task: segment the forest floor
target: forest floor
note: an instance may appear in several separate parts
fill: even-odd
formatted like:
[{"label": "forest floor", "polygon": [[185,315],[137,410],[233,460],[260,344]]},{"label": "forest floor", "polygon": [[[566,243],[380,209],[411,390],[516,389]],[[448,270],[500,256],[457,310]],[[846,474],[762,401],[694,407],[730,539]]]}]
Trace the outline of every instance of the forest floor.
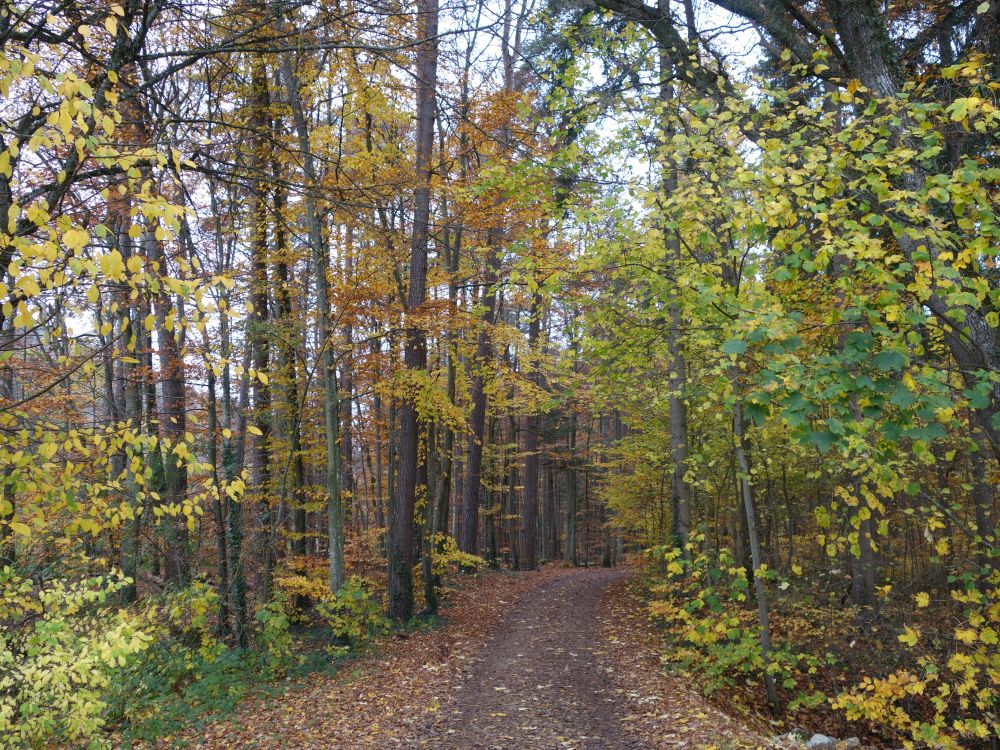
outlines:
[{"label": "forest floor", "polygon": [[372,653],[350,662],[334,676],[313,675],[283,694],[249,698],[230,716],[180,738],[187,747],[215,750],[238,748],[297,750],[380,748],[460,750],[613,750],[758,747],[763,738],[740,721],[713,708],[681,681],[661,673],[654,636],[627,588],[628,569],[574,569],[549,566],[536,574],[487,573],[462,581],[445,601],[440,628],[397,635],[381,641]]}]

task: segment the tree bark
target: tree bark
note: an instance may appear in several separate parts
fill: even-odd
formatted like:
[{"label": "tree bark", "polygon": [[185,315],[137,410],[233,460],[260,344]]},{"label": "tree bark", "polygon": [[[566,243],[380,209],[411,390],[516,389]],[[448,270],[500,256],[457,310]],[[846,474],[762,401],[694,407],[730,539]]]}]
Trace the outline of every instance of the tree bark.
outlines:
[{"label": "tree bark", "polygon": [[750,472],[746,454],[746,442],[737,380],[738,374],[734,372],[732,379],[734,396],[733,421],[733,431],[735,439],[735,447],[740,475],[740,486],[753,567],[752,580],[757,600],[760,634],[760,648],[763,665],[762,674],[768,703],[773,711],[778,711],[778,699],[774,677],[769,671],[770,657],[770,628],[767,595],[762,573],[762,556],[760,543],[757,532],[754,503]]},{"label": "tree bark", "polygon": [[[540,420],[538,414],[532,414],[524,418],[524,474],[523,478],[524,488],[523,494],[524,500],[522,519],[522,566],[528,570],[534,570],[538,568],[537,550],[539,462],[538,449],[538,436]],[[540,332],[541,298],[537,293],[533,295],[530,313],[528,343],[530,354],[535,360],[530,380],[536,386],[540,384],[537,350]]]},{"label": "tree bark", "polygon": [[[416,372],[426,369],[426,345],[425,336],[416,318],[426,296],[427,258],[429,230],[431,161],[433,149],[436,101],[438,0],[417,0],[419,46],[416,63],[417,113],[414,207],[412,230],[409,283],[406,308],[407,326],[404,348],[404,364],[408,370]],[[387,551],[389,616],[398,621],[408,620],[413,615],[413,520],[417,479],[419,428],[416,402],[410,395],[400,405],[399,473],[394,501],[390,507]]]},{"label": "tree bark", "polygon": [[[186,521],[179,512],[186,500],[187,488],[187,465],[172,452],[175,446],[184,441],[186,430],[185,368],[175,331],[178,325],[167,325],[172,306],[169,294],[164,290],[155,297],[154,303],[160,371],[162,405],[159,410],[159,431],[167,451],[164,456],[161,451],[167,503],[177,509],[179,513],[165,515],[166,537],[166,565],[163,576],[167,583],[180,587],[187,585],[190,575],[187,545],[188,535]],[[159,274],[167,275],[167,264],[162,245],[151,229],[145,232],[144,245],[147,259],[159,265]]]},{"label": "tree bark", "polygon": [[269,384],[261,380],[260,373],[266,377],[270,367],[269,288],[268,208],[267,193],[270,186],[264,176],[270,166],[269,147],[271,125],[269,112],[270,96],[265,66],[261,56],[254,56],[251,72],[251,124],[253,141],[253,168],[259,177],[254,184],[251,209],[251,240],[250,247],[251,279],[250,298],[253,310],[248,322],[248,341],[252,351],[252,366],[257,374],[253,379],[254,422],[259,434],[254,434],[252,445],[253,466],[255,491],[259,494],[262,525],[263,552],[261,589],[264,600],[269,600],[274,551],[271,538],[272,512],[270,497],[271,469],[271,453],[270,446],[272,427],[271,410],[272,402]]},{"label": "tree bark", "polygon": [[323,235],[316,191],[320,189],[309,137],[309,128],[299,91],[299,84],[289,52],[282,56],[282,76],[291,111],[307,187],[304,194],[309,242],[316,276],[317,322],[319,345],[321,349],[319,356],[323,387],[323,408],[326,449],[327,527],[329,570],[329,586],[331,591],[339,591],[345,579],[343,513],[340,494],[339,399],[334,357],[332,348],[334,335],[330,304],[329,281],[329,249]]}]

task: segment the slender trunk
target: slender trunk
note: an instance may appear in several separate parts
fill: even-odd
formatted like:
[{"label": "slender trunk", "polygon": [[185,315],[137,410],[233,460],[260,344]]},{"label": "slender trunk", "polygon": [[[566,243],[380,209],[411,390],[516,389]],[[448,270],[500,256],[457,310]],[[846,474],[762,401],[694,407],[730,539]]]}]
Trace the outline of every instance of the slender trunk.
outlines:
[{"label": "slender trunk", "polygon": [[[425,336],[415,319],[426,295],[427,259],[430,215],[431,159],[433,150],[436,100],[438,5],[436,0],[418,0],[417,7],[420,45],[417,52],[416,70],[417,92],[416,171],[408,295],[406,307],[407,327],[404,348],[404,365],[413,372],[425,370],[427,361]],[[412,540],[417,474],[419,427],[415,398],[409,395],[400,405],[399,475],[394,500],[390,507],[387,551],[389,616],[398,621],[408,620],[413,614],[413,590],[412,577],[413,557]]]},{"label": "slender trunk", "polygon": [[480,498],[482,489],[481,482],[483,443],[485,428],[486,406],[485,376],[492,356],[492,347],[489,330],[496,320],[497,310],[497,293],[495,287],[500,265],[500,252],[496,244],[496,231],[490,230],[487,234],[487,244],[489,256],[485,282],[487,287],[484,297],[484,316],[477,340],[476,358],[474,363],[475,375],[471,391],[472,410],[470,417],[463,500],[463,513],[460,546],[463,551],[473,554],[477,552]]},{"label": "slender trunk", "polygon": [[577,416],[573,411],[570,415],[570,424],[568,436],[567,492],[566,519],[567,539],[566,543],[567,553],[573,566],[579,566],[579,561],[577,535],[578,487],[575,455],[576,451],[577,429]]},{"label": "slender trunk", "polygon": [[[353,359],[352,352],[354,331],[349,318],[343,327],[343,354],[340,361],[339,391],[343,394],[340,401],[340,490],[343,506],[353,508],[355,493],[353,429]],[[349,287],[353,282],[353,230],[348,226],[344,257],[343,282]],[[357,527],[357,519],[351,514],[350,518],[344,520]]]},{"label": "slender trunk", "polygon": [[374,501],[376,526],[380,529],[379,538],[379,547],[384,553],[385,535],[385,498],[383,478],[384,469],[383,464],[383,410],[381,398],[377,393],[373,400],[374,454],[375,494]]},{"label": "slender trunk", "polygon": [[[184,364],[175,331],[181,326],[171,319],[172,304],[168,292],[162,291],[155,298],[154,303],[160,371],[162,404],[159,410],[159,430],[167,453],[162,459],[167,504],[179,509],[183,507],[187,492],[187,467],[185,462],[177,459],[172,450],[186,439],[186,405]],[[164,573],[165,581],[178,587],[184,587],[189,580],[188,537],[186,519],[176,514],[164,515],[166,530],[166,567]],[[167,275],[167,264],[162,245],[151,230],[145,233],[144,246],[147,258],[154,264],[159,264],[159,274]]]},{"label": "slender trunk", "polygon": [[733,373],[732,380],[735,400],[733,415],[733,431],[735,439],[735,448],[740,475],[740,487],[753,568],[752,577],[758,608],[760,635],[760,649],[763,666],[762,673],[768,703],[773,711],[778,712],[778,699],[774,677],[769,671],[770,659],[770,628],[767,596],[762,573],[762,562],[761,549],[756,526],[755,511],[750,472],[746,454],[746,441],[737,381],[738,373]]},{"label": "slender trunk", "polygon": [[[300,334],[294,318],[290,267],[294,261],[283,226],[282,219],[287,202],[287,190],[280,181],[281,164],[275,159],[272,169],[275,179],[275,215],[277,219],[275,234],[274,292],[280,333],[278,341],[279,370],[282,375],[283,427],[288,443],[289,454],[282,486],[282,503],[290,494],[291,516],[291,554],[306,555],[305,467],[302,448],[301,429],[298,344]],[[291,470],[292,488],[289,494],[286,489],[289,463]]]},{"label": "slender trunk", "polygon": [[[666,323],[667,331],[669,406],[669,427],[672,470],[671,481],[671,499],[673,544],[687,554],[686,548],[691,532],[690,501],[691,491],[685,477],[688,452],[688,418],[684,392],[686,387],[687,365],[682,346],[682,312],[678,294],[673,294],[668,306]],[[667,149],[674,133],[671,116],[664,112],[661,136],[663,153],[661,165],[662,173],[661,185],[664,197],[669,198],[678,188],[678,170],[676,162],[668,156]],[[679,230],[663,227],[665,256],[664,262],[666,278],[678,278],[681,265],[681,248]],[[662,48],[659,56],[660,100],[665,108],[674,97],[672,82],[674,70],[669,54]],[[668,12],[668,0],[658,0],[662,12]]]},{"label": "slender trunk", "polygon": [[[484,521],[484,538],[487,562],[494,567],[498,567],[498,532],[496,515],[496,491],[491,488],[487,488],[485,501],[486,517]],[[490,420],[488,435],[489,444],[497,444],[497,422],[495,418]]]},{"label": "slender trunk", "polygon": [[333,331],[330,306],[329,279],[329,249],[324,239],[317,198],[318,182],[314,159],[311,149],[308,125],[299,92],[299,84],[290,55],[286,53],[282,58],[282,76],[289,102],[307,186],[304,196],[307,217],[308,235],[316,275],[317,321],[323,391],[323,409],[326,444],[327,527],[329,566],[329,584],[331,591],[337,591],[343,584],[345,575],[343,517],[340,493],[339,438],[339,399],[333,351]]},{"label": "slender trunk", "polygon": [[437,613],[438,606],[436,584],[433,573],[434,525],[435,508],[431,493],[437,479],[436,454],[437,442],[435,424],[431,422],[427,427],[423,466],[425,467],[423,488],[417,488],[424,493],[424,508],[421,529],[421,568],[425,602],[424,614],[433,615]]},{"label": "slender trunk", "polygon": [[[0,565],[13,565],[16,561],[16,543],[12,535],[12,530],[9,524],[15,519],[16,509],[16,496],[13,489],[12,475],[14,470],[9,462],[4,462],[0,484]],[[0,399],[8,403],[14,401],[15,391],[15,374],[8,358],[2,365],[2,374],[0,374]],[[6,317],[0,323],[0,351],[5,353],[10,351],[14,333],[13,321]]]},{"label": "slender trunk", "polygon": [[[118,292],[115,300],[119,307],[119,331],[126,344],[119,362],[122,394],[124,403],[121,417],[126,423],[121,427],[136,436],[141,433],[142,420],[141,392],[134,354],[138,345],[138,330],[142,322],[136,320],[126,294]],[[118,477],[124,475],[126,484],[125,497],[128,516],[123,529],[119,558],[122,574],[131,581],[120,591],[120,598],[123,604],[133,603],[137,597],[136,581],[139,567],[139,530],[140,519],[137,504],[138,487],[133,470],[133,460],[143,458],[124,445],[120,452],[120,465],[116,466]],[[132,241],[125,229],[127,223],[121,219],[118,223],[117,244],[123,259],[127,262],[132,255]]]},{"label": "slender trunk", "polygon": [[[272,510],[270,501],[271,491],[271,396],[269,384],[259,375],[269,372],[270,361],[268,245],[268,209],[266,197],[269,185],[262,176],[254,185],[251,207],[251,240],[250,245],[251,280],[250,299],[253,309],[248,324],[248,341],[252,350],[252,366],[256,374],[253,380],[254,421],[257,431],[252,442],[254,486],[261,500],[263,559],[261,589],[264,600],[269,600],[274,551],[271,538]],[[269,163],[270,99],[266,70],[261,56],[254,56],[251,74],[251,124],[254,141],[254,162],[259,175],[263,176]]]},{"label": "slender trunk", "polygon": [[[235,634],[238,645],[243,648],[248,645],[249,637],[246,577],[242,554],[243,538],[242,505],[239,501],[245,494],[229,494],[227,502],[227,545],[229,556],[229,572],[232,583],[232,604]],[[222,461],[227,485],[232,483],[243,475],[246,445],[247,410],[249,405],[249,374],[250,348],[246,347],[243,358],[243,373],[240,381],[239,408],[235,431],[232,424],[232,403],[227,364],[224,370],[224,422],[231,431],[236,433],[236,439],[228,439],[224,442]],[[227,337],[223,337],[223,354],[230,348]]]},{"label": "slender trunk", "polygon": [[217,441],[218,421],[217,409],[216,376],[212,364],[206,360],[205,364],[207,373],[208,447],[208,458],[214,491],[212,507],[215,526],[217,565],[217,576],[216,587],[219,599],[219,610],[218,614],[219,630],[224,633],[229,631],[229,582],[225,519],[218,470]]},{"label": "slender trunk", "polygon": [[[532,414],[525,418],[524,439],[524,503],[522,521],[522,563],[525,569],[534,570],[538,568],[537,553],[538,500],[539,461],[538,452],[538,436],[540,421],[538,414]],[[528,345],[531,356],[535,358],[531,379],[536,386],[540,384],[537,350],[540,331],[541,297],[536,293],[532,298],[529,325]]]}]

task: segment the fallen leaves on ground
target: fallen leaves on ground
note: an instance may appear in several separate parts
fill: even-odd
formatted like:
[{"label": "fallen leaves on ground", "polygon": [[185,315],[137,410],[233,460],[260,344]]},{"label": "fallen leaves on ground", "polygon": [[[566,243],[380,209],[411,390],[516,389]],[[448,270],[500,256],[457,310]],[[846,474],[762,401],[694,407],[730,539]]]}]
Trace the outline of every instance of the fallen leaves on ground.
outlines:
[{"label": "fallen leaves on ground", "polygon": [[618,580],[606,586],[600,611],[604,642],[600,657],[603,668],[612,677],[622,700],[623,722],[629,732],[638,735],[651,750],[674,750],[678,748],[753,748],[765,746],[765,737],[742,719],[728,715],[710,704],[678,676],[665,673],[662,667],[660,641],[645,613],[645,608],[630,589],[628,578]]},{"label": "fallen leaves on ground", "polygon": [[[346,663],[335,675],[309,675],[280,695],[250,697],[231,715],[184,737],[188,746],[205,750],[231,750],[236,747],[258,750],[347,750],[369,747],[388,748],[408,746],[420,735],[420,730],[461,685],[472,661],[502,624],[506,610],[527,592],[569,573],[570,569],[552,566],[530,575],[489,572],[459,580],[442,607],[443,626],[432,630],[406,632],[381,639],[371,654]],[[165,740],[159,745],[165,749],[170,744]]]}]

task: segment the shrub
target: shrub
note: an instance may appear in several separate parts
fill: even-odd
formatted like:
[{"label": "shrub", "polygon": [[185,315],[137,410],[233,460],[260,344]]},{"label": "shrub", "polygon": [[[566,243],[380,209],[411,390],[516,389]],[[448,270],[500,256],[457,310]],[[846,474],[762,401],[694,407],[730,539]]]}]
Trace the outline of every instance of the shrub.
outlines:
[{"label": "shrub", "polygon": [[295,643],[291,633],[291,620],[288,614],[288,607],[286,596],[277,590],[272,600],[258,611],[256,618],[259,626],[256,641],[258,659],[267,673],[273,676],[282,676],[296,660]]},{"label": "shrub", "polygon": [[[1000,702],[997,695],[1000,682],[1000,637],[1000,570],[988,569],[982,577],[970,574],[960,580],[950,579],[959,587],[951,591],[951,597],[962,608],[949,643],[935,643],[916,626],[906,626],[898,639],[916,654],[917,670],[896,670],[885,677],[865,677],[853,688],[838,695],[833,701],[834,708],[843,711],[849,720],[871,720],[904,736],[908,747],[917,745],[949,750],[963,747],[969,741],[983,742],[1000,736]],[[924,592],[915,596],[918,609],[929,605],[929,596]]]},{"label": "shrub", "polygon": [[442,577],[449,572],[456,569],[467,570],[476,570],[485,565],[486,561],[482,558],[472,554],[461,551],[456,540],[452,536],[438,531],[434,536],[431,559],[433,576]]},{"label": "shrub", "polygon": [[286,613],[293,623],[304,623],[309,620],[307,610],[309,605],[329,596],[330,592],[328,580],[329,572],[324,560],[300,556],[287,559],[275,572],[273,579],[274,590],[284,604]]},{"label": "shrub", "polygon": [[[670,660],[678,671],[700,675],[703,692],[710,694],[739,682],[756,684],[763,667],[756,611],[745,606],[750,592],[746,568],[737,565],[731,551],[720,549],[716,562],[689,544],[690,559],[683,558],[679,548],[659,547],[649,551],[658,572],[651,586],[652,598],[648,605],[650,615],[662,624],[670,649]],[[818,705],[826,700],[826,695],[815,687],[815,676],[821,668],[835,662],[831,653],[816,654],[800,649],[791,640],[776,637],[776,628],[772,634],[769,670],[788,696],[788,710]],[[808,628],[808,621],[785,622],[788,630],[801,631]],[[760,573],[772,580],[777,577],[766,570]]]},{"label": "shrub", "polygon": [[123,612],[108,604],[108,598],[129,583],[121,574],[93,577],[72,584],[61,580],[37,587],[7,566],[0,571],[0,748],[35,748],[66,744],[81,747],[97,748],[106,745],[102,732],[105,725],[106,696],[113,671],[128,663],[148,648],[152,638]]},{"label": "shrub", "polygon": [[335,594],[326,596],[316,606],[317,613],[329,625],[334,636],[352,648],[357,648],[365,642],[387,631],[388,621],[383,614],[383,606],[379,596],[375,596],[375,584],[369,580],[353,575]]},{"label": "shrub", "polygon": [[136,725],[151,720],[161,709],[164,698],[179,691],[205,673],[228,649],[214,634],[211,616],[217,609],[217,594],[204,582],[196,582],[185,589],[145,600],[134,617],[152,638],[150,648],[124,665],[118,671],[108,693],[107,717],[111,723]]}]

